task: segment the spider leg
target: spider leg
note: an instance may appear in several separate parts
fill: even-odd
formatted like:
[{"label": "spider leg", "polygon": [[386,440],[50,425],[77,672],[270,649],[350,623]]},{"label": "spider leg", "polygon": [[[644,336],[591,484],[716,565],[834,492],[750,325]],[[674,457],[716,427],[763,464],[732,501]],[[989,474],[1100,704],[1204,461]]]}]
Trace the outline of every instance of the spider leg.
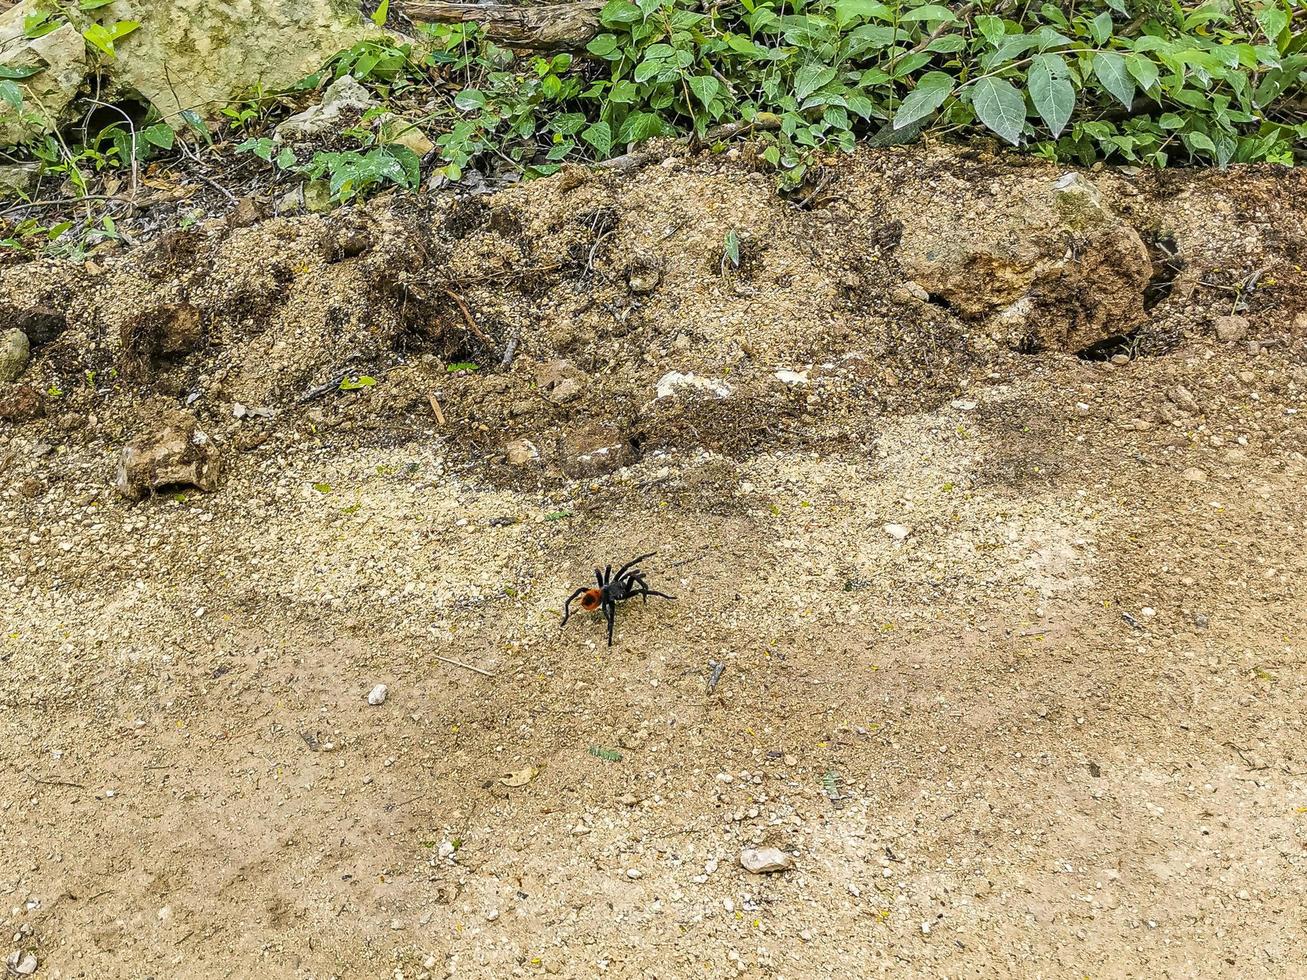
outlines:
[{"label": "spider leg", "polygon": [[654,556],[657,552],[652,552],[639,556],[620,568],[617,574],[619,579],[629,570],[644,560]]},{"label": "spider leg", "polygon": [[615,611],[616,607],[614,602],[610,600],[604,604],[604,611],[608,624],[608,646],[611,647],[613,643],[613,634],[615,622]]},{"label": "spider leg", "polygon": [[610,563],[606,568],[601,585],[607,586],[613,582],[612,566]]},{"label": "spider leg", "polygon": [[602,571],[597,566],[594,570],[596,578],[597,584],[601,589],[605,584],[605,583]]},{"label": "spider leg", "polygon": [[580,587],[565,601],[565,614],[559,628],[565,626],[570,617],[570,603],[584,594],[589,590],[585,587]]}]

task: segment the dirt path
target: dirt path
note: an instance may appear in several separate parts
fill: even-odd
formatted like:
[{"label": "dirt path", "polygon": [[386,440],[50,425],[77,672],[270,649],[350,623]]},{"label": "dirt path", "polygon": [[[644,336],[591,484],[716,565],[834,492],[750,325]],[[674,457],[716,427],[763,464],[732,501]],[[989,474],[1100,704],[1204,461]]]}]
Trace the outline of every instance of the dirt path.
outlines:
[{"label": "dirt path", "polygon": [[[744,461],[673,455],[645,459],[594,494],[540,496],[492,489],[448,460],[437,439],[380,449],[333,437],[233,469],[223,493],[128,507],[104,490],[115,457],[109,445],[42,453],[19,433],[9,440],[8,534],[0,878],[13,947],[36,950],[42,976],[876,976],[1295,976],[1304,973],[1307,765],[1303,724],[1307,504],[1301,371],[1274,356],[1148,361],[1108,374],[1066,358],[970,391],[962,407],[877,422],[875,439],[841,452],[790,447]],[[679,601],[622,608],[613,649],[587,616],[558,631],[558,603],[589,567],[658,548],[653,574]],[[1183,383],[1204,412],[1189,428],[1132,428]],[[795,870],[755,877],[737,866],[741,847],[766,844],[794,852]],[[529,785],[506,787],[501,774],[538,768]],[[714,694],[705,693],[711,659],[726,664]],[[492,673],[491,678],[433,659],[437,653]],[[390,686],[383,706],[365,700],[375,683]],[[881,528],[890,522],[911,529],[902,543]]]}]

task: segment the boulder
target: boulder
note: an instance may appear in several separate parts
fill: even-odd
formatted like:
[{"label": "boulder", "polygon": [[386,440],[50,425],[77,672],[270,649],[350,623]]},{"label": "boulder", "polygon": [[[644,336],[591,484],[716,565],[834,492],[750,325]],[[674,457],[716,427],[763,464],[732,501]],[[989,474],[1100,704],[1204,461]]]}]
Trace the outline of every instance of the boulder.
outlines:
[{"label": "boulder", "polygon": [[30,358],[30,344],[27,336],[22,330],[15,328],[0,331],[0,382],[9,382],[16,381],[26,369]]},{"label": "boulder", "polygon": [[297,114],[290,117],[276,127],[275,134],[279,140],[294,142],[308,139],[343,128],[347,121],[352,122],[364,111],[375,104],[369,92],[351,76],[346,75],[332,83],[325,91],[320,102]]},{"label": "boulder", "polygon": [[117,472],[116,489],[127,499],[137,500],[164,487],[180,485],[195,487],[208,493],[216,489],[221,467],[217,449],[205,434],[197,428],[194,421],[186,416],[175,416],[132,440],[123,448]]},{"label": "boulder", "polygon": [[24,18],[35,3],[29,0],[0,14],[0,66],[22,73],[37,69],[17,83],[24,97],[20,107],[0,100],[0,145],[12,146],[23,142],[37,132],[53,128],[58,123],[68,121],[72,103],[91,66],[86,42],[79,30],[71,24],[65,24],[39,38],[27,38],[24,29]]},{"label": "boulder", "polygon": [[1143,297],[1153,271],[1148,252],[1138,233],[1104,204],[1097,188],[1079,175],[1069,174],[1055,180],[1016,173],[996,178],[988,174],[982,187],[956,176],[945,192],[923,182],[922,193],[905,193],[890,203],[903,228],[897,257],[906,276],[931,298],[963,318],[977,323],[983,335],[1009,346],[1034,346],[1040,349],[1076,351],[1127,331],[1144,317]]},{"label": "boulder", "polygon": [[[80,109],[73,104],[78,90],[94,71],[103,76],[102,100],[111,101],[120,93],[136,94],[150,102],[176,127],[183,109],[214,117],[222,106],[245,97],[257,85],[270,92],[287,88],[320,68],[330,56],[379,31],[363,17],[353,0],[262,0],[258,3],[215,3],[210,0],[138,0],[80,11],[75,4],[65,6],[72,21],[39,39],[26,39],[23,28],[25,15],[48,7],[46,0],[24,0],[0,15],[0,65],[43,69],[20,82],[25,94],[24,116],[0,102],[0,146],[20,142],[34,130],[72,121]],[[139,27],[116,42],[114,58],[93,53],[80,32],[90,23],[115,19],[138,21]]]}]

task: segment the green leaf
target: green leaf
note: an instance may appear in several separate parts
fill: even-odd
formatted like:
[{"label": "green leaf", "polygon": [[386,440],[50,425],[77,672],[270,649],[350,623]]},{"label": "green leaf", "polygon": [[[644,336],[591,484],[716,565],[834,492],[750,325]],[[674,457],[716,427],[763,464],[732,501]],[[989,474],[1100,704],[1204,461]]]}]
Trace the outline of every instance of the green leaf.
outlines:
[{"label": "green leaf", "polygon": [[926,73],[918,82],[916,86],[904,99],[893,119],[893,126],[895,130],[901,129],[935,112],[954,90],[955,80],[952,75],[939,71]]},{"label": "green leaf", "polygon": [[1162,129],[1170,130],[1181,129],[1185,124],[1185,120],[1177,114],[1172,112],[1166,112],[1158,120],[1158,124]]},{"label": "green leaf", "polygon": [[724,258],[729,261],[734,267],[738,268],[740,263],[740,239],[736,230],[732,229],[726,234],[724,242]]},{"label": "green leaf", "polygon": [[1212,140],[1205,134],[1201,132],[1183,133],[1182,138],[1192,152],[1195,148],[1200,149],[1215,155],[1216,153],[1216,147]]},{"label": "green leaf", "polygon": [[589,126],[581,132],[581,138],[593,147],[601,158],[606,158],[610,153],[613,143],[613,139],[610,124],[605,121],[599,121]]},{"label": "green leaf", "polygon": [[1150,59],[1137,54],[1132,54],[1124,57],[1127,69],[1138,84],[1141,91],[1146,93],[1153,89],[1159,77],[1157,67]]},{"label": "green leaf", "polygon": [[905,12],[900,15],[900,22],[922,21],[929,22],[949,22],[957,20],[956,15],[946,7],[936,4],[927,4]]},{"label": "green leaf", "polygon": [[49,12],[34,11],[26,14],[23,21],[23,35],[29,39],[37,39],[53,32],[63,25],[64,21],[60,19],[52,18]]},{"label": "green leaf", "polygon": [[1281,7],[1277,4],[1264,7],[1257,15],[1257,20],[1268,40],[1274,44],[1278,42],[1278,38],[1288,24],[1288,16]]},{"label": "green leaf", "polygon": [[1026,112],[1025,102],[1020,92],[1008,81],[990,76],[980,79],[971,90],[971,101],[978,117],[983,124],[1011,144],[1018,145],[1024,127]]},{"label": "green leaf", "polygon": [[446,368],[447,373],[454,373],[467,372],[471,373],[475,372],[479,369],[479,365],[471,362],[456,362],[448,365]]},{"label": "green leaf", "polygon": [[1065,65],[1059,73],[1057,63],[1052,60],[1056,56],[1040,55],[1033,60],[1027,75],[1028,90],[1033,104],[1055,139],[1060,135],[1069,121],[1075,105],[1075,91],[1070,82],[1065,79]]},{"label": "green leaf", "polygon": [[600,11],[600,21],[604,26],[613,27],[632,24],[643,20],[644,15],[640,8],[626,0],[610,0]]},{"label": "green leaf", "polygon": [[608,33],[598,35],[587,44],[586,49],[589,53],[598,57],[607,58],[617,52],[618,44],[616,36]]},{"label": "green leaf", "polygon": [[660,135],[664,130],[664,125],[660,117],[652,113],[642,112],[635,112],[627,117],[620,128],[615,143],[619,145],[638,143],[656,135]]},{"label": "green leaf", "polygon": [[295,152],[289,147],[285,147],[278,155],[275,162],[279,169],[283,170],[287,170],[297,162],[297,158]]},{"label": "green leaf", "polygon": [[333,490],[330,484],[322,482],[312,484],[314,490],[315,490],[321,494],[328,494]]},{"label": "green leaf", "polygon": [[874,19],[879,19],[889,21],[893,19],[893,13],[887,5],[876,0],[835,0],[834,9],[837,25],[842,29],[852,23]]},{"label": "green leaf", "polygon": [[1098,44],[1103,46],[1113,34],[1113,20],[1110,11],[1103,11],[1090,22],[1090,30],[1094,40]]},{"label": "green leaf", "polygon": [[487,101],[486,95],[483,91],[473,88],[464,88],[457,95],[454,101],[457,108],[466,112],[484,108]]},{"label": "green leaf", "polygon": [[981,33],[991,45],[997,46],[1005,36],[1006,30],[1003,19],[994,15],[986,14],[975,17],[975,23]]},{"label": "green leaf", "polygon": [[833,80],[836,74],[836,69],[817,62],[809,62],[799,68],[795,75],[795,98],[801,103],[810,95]]},{"label": "green leaf", "polygon": [[365,375],[353,377],[347,377],[340,382],[339,389],[342,391],[355,391],[374,386],[378,383],[375,377]]},{"label": "green leaf", "polygon": [[0,99],[7,103],[15,109],[21,109],[23,104],[23,93],[21,88],[14,82],[10,80],[0,80]]},{"label": "green leaf", "polygon": [[7,80],[22,80],[30,77],[44,70],[40,67],[26,66],[18,67],[14,66],[0,65],[0,79]]},{"label": "green leaf", "polygon": [[1092,70],[1105,89],[1122,103],[1127,109],[1131,108],[1135,89],[1133,80],[1128,72],[1124,57],[1114,52],[1099,52],[1092,58]]},{"label": "green leaf", "polygon": [[164,123],[158,123],[143,130],[141,134],[145,141],[164,150],[171,150],[175,143],[176,134],[172,128]]},{"label": "green leaf", "polygon": [[712,101],[719,93],[721,86],[716,77],[704,75],[690,76],[686,81],[690,90],[703,105],[705,109],[709,107]]},{"label": "green leaf", "polygon": [[931,41],[927,46],[925,50],[929,52],[942,53],[956,53],[966,48],[966,42],[960,34],[950,33],[945,33]]},{"label": "green leaf", "polygon": [[384,27],[388,18],[390,0],[382,0],[377,8],[373,13],[371,17],[372,22],[378,27]]},{"label": "green leaf", "polygon": [[107,6],[115,0],[80,0],[79,9],[85,12],[95,10]]}]

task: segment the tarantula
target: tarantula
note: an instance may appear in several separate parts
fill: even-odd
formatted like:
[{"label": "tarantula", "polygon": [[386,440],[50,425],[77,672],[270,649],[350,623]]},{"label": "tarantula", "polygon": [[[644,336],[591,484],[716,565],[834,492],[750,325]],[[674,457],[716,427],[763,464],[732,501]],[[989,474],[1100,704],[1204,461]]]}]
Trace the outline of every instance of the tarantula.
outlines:
[{"label": "tarantula", "polygon": [[611,564],[603,570],[595,568],[597,587],[579,587],[566,601],[561,626],[565,626],[571,615],[570,605],[576,598],[581,598],[580,607],[587,611],[602,610],[608,625],[608,645],[612,647],[616,603],[640,596],[646,604],[650,595],[672,600],[676,597],[650,589],[644,572],[637,568],[638,563],[651,557],[656,553],[648,553],[640,556],[623,566],[614,574]]}]

